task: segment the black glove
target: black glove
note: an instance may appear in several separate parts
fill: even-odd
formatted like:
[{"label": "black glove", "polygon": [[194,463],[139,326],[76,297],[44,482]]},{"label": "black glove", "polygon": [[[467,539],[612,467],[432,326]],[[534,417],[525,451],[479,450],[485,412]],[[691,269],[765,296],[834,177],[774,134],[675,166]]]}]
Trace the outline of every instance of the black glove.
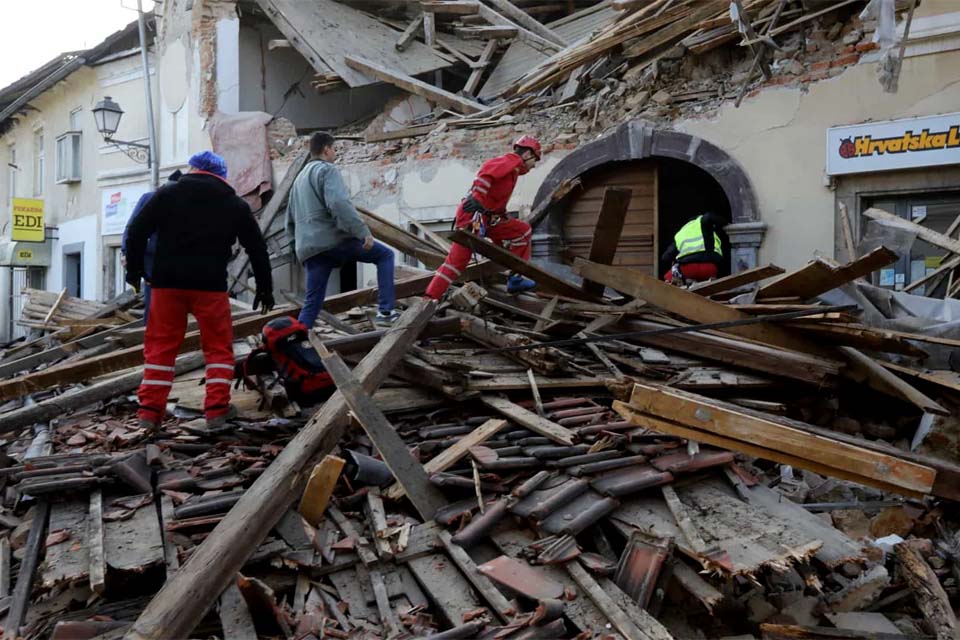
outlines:
[{"label": "black glove", "polygon": [[139,273],[127,270],[125,278],[125,282],[131,286],[132,286],[136,293],[140,293],[141,287],[141,282],[143,275]]},{"label": "black glove", "polygon": [[463,201],[462,206],[463,210],[468,213],[477,213],[475,212],[489,213],[486,208],[481,205],[472,195],[468,195]]},{"label": "black glove", "polygon": [[268,291],[262,292],[258,290],[255,295],[252,308],[255,310],[260,307],[262,313],[268,313],[274,308],[275,302],[272,291]]}]

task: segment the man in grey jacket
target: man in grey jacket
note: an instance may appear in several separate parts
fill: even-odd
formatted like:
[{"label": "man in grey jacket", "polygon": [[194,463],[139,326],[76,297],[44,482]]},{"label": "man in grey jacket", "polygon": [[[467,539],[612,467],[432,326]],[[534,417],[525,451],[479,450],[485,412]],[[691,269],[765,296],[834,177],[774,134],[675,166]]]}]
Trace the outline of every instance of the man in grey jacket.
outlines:
[{"label": "man in grey jacket", "polygon": [[311,159],[295,180],[289,196],[285,224],[288,235],[294,238],[294,247],[298,260],[304,265],[306,273],[306,298],[298,319],[309,328],[313,327],[324,301],[328,280],[332,270],[352,261],[375,264],[377,268],[379,303],[378,320],[393,322],[400,315],[395,311],[394,268],[394,252],[375,240],[350,201],[346,187],[338,169],[333,163],[336,159],[335,140],[330,134],[319,132],[313,135],[310,142]]}]

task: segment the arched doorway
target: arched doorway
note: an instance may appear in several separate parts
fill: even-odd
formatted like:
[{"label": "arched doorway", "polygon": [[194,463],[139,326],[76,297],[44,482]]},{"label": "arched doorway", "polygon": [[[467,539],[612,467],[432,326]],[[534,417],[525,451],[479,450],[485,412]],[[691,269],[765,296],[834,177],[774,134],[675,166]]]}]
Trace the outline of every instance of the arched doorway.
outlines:
[{"label": "arched doorway", "polygon": [[757,252],[765,227],[760,220],[753,191],[745,172],[735,160],[719,148],[701,139],[682,133],[649,128],[637,121],[623,125],[608,136],[577,149],[561,161],[546,178],[537,193],[534,206],[551,197],[556,189],[569,179],[579,179],[581,186],[553,207],[535,231],[535,254],[548,260],[568,262],[572,257],[587,255],[605,187],[613,186],[629,187],[633,192],[614,263],[660,274],[659,258],[674,234],[691,216],[710,209],[732,222],[727,228],[731,245],[724,255],[732,257],[727,271],[737,271],[756,266]]}]

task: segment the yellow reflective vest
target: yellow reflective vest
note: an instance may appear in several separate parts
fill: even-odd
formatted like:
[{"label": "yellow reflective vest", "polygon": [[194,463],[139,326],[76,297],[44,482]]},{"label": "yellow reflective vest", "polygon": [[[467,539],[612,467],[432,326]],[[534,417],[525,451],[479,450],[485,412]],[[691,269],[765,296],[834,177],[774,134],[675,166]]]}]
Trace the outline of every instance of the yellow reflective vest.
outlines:
[{"label": "yellow reflective vest", "polygon": [[[703,216],[698,216],[684,225],[674,236],[674,241],[678,252],[677,259],[693,254],[706,251],[704,240],[704,235],[701,222]],[[720,238],[718,234],[714,232],[714,250],[717,255],[723,256]]]}]

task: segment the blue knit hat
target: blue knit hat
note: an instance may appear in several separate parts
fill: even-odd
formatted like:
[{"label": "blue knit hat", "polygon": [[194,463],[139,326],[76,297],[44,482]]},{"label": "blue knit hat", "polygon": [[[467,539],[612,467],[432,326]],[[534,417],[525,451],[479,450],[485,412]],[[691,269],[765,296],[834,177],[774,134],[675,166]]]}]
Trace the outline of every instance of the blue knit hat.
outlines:
[{"label": "blue knit hat", "polygon": [[188,164],[196,169],[214,174],[224,179],[227,177],[227,166],[225,160],[217,154],[208,150],[206,150],[193,155],[189,160]]}]

